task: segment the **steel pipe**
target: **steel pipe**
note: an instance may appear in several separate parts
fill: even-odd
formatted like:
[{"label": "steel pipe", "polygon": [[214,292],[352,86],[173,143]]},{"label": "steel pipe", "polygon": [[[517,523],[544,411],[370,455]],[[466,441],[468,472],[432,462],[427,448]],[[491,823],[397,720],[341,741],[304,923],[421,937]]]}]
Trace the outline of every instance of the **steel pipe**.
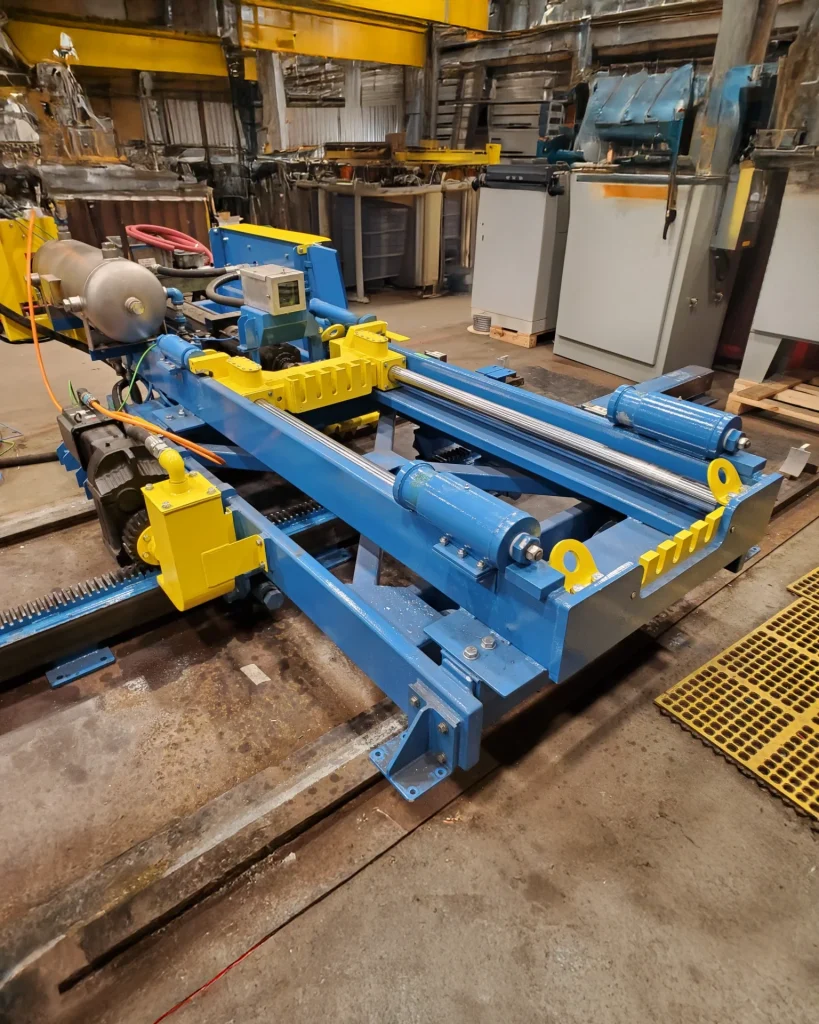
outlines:
[{"label": "steel pipe", "polygon": [[389,374],[391,381],[411,386],[489,417],[544,440],[637,478],[653,487],[673,493],[675,497],[683,498],[690,504],[712,511],[717,503],[707,486],[656,466],[643,460],[615,450],[601,443],[527,415],[504,407],[449,385],[438,382],[416,372],[399,367],[392,367]]}]

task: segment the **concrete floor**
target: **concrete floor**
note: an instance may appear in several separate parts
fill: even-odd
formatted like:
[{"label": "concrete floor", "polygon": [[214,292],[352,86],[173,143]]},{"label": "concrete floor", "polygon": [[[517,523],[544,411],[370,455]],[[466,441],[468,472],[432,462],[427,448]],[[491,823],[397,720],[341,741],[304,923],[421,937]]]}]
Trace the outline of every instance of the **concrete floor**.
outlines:
[{"label": "concrete floor", "polygon": [[[681,621],[671,636],[568,713],[553,716],[545,698],[521,712],[519,745],[506,752],[503,765],[406,837],[397,826],[406,807],[363,803],[323,844],[321,835],[261,870],[187,920],[183,918],[66,997],[66,1024],[133,1024],[150,1023],[250,947],[252,932],[276,929],[282,907],[293,903],[297,865],[318,890],[305,911],[290,905],[287,923],[227,973],[170,1016],[174,1024],[266,1024],[270,1020],[471,1024],[506,1022],[717,1024],[814,1024],[819,981],[818,838],[809,823],[659,713],[653,698],[791,601],[785,586],[817,561],[819,522],[815,522]],[[320,899],[333,862],[347,860],[351,877]]]},{"label": "concrete floor", "polygon": [[[327,1019],[342,1021],[618,1021],[812,1022],[819,980],[816,912],[816,837],[801,819],[662,717],[651,703],[656,695],[789,601],[785,585],[817,564],[819,526],[814,524],[684,621],[672,652],[658,648],[587,707],[551,723],[540,741],[270,938],[259,950],[172,1018],[182,1024]],[[241,633],[205,609],[118,648],[118,665],[54,693],[38,680],[0,697],[0,857],[4,880],[0,919],[9,920],[85,870],[107,859],[379,698],[377,690],[291,607],[284,616]],[[417,347],[443,349],[452,361],[474,369],[505,355],[533,388],[573,403],[610,391],[620,380],[556,357],[548,344],[529,351],[467,334],[468,296],[411,301],[387,292],[369,305]],[[110,566],[92,524],[0,550],[0,608]],[[133,988],[115,986],[93,1013],[81,1010],[70,1019],[126,1024],[152,1020],[195,986],[193,970],[173,968],[181,943],[155,947],[177,987],[165,983],[136,956],[129,963]],[[29,347],[1,348],[0,419],[24,431],[29,452],[53,447],[57,431]],[[0,516],[77,494],[73,479],[56,465],[9,471],[0,487]],[[110,383],[108,369],[51,344],[44,351],[54,390],[64,395],[69,377],[103,394]],[[746,424],[772,455],[806,439],[778,424],[755,418]],[[220,938],[208,931],[185,952],[194,966]],[[255,688],[239,670],[249,663],[260,663],[272,682]],[[305,652],[325,669],[313,675],[290,667]],[[153,642],[176,657],[151,658]]]}]

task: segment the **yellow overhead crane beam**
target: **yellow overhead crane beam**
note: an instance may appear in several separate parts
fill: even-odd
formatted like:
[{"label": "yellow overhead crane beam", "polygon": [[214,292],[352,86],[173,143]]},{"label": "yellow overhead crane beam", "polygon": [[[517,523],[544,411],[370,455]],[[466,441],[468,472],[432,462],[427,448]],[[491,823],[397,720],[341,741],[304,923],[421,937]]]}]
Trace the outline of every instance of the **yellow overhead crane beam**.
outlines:
[{"label": "yellow overhead crane beam", "polygon": [[[488,0],[302,0],[296,3],[283,3],[276,0],[253,0],[240,5],[240,40],[243,48],[339,59],[361,60],[422,67],[426,58],[426,25],[433,22],[484,30],[488,23]],[[102,24],[36,13],[12,17],[3,29],[29,64],[52,59],[61,32],[69,33],[83,66],[115,69],[227,77],[227,69],[221,43],[213,37],[109,22]],[[256,61],[251,56],[245,60],[245,76],[252,80],[257,78]]]},{"label": "yellow overhead crane beam", "polygon": [[311,9],[314,13],[341,14],[353,11],[384,16],[393,19],[407,19],[428,23],[435,23],[483,31],[488,30],[489,16],[489,0],[303,0],[299,3],[282,0],[248,0],[254,6],[274,8]]},{"label": "yellow overhead crane beam", "polygon": [[338,11],[331,15],[316,12],[315,8],[266,2],[242,3],[240,10],[240,40],[243,48],[339,59],[360,60],[423,67],[427,51],[426,28],[423,24],[404,21],[398,23],[363,12],[355,13]]},{"label": "yellow overhead crane beam", "polygon": [[[58,46],[61,32],[66,32],[71,38],[82,66],[176,74],[192,74],[227,78],[227,68],[222,47],[213,37],[199,36],[152,28],[121,27],[110,23],[102,24],[83,23],[50,17],[46,20],[12,18],[3,29],[28,64],[54,59],[53,52]],[[256,60],[245,59],[246,78],[256,79]]]}]

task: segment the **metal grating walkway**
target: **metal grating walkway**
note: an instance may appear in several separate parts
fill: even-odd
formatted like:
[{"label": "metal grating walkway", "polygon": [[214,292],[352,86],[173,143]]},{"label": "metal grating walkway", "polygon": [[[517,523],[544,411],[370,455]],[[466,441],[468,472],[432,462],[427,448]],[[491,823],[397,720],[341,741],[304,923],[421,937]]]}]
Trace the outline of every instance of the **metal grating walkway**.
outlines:
[{"label": "metal grating walkway", "polygon": [[787,589],[795,595],[809,599],[815,602],[819,602],[819,566],[812,571],[793,583],[789,585]]},{"label": "metal grating walkway", "polygon": [[656,699],[661,710],[678,720],[680,724],[736,762],[744,770],[813,817],[819,820],[819,569],[792,586],[813,578],[816,601],[802,597]]}]

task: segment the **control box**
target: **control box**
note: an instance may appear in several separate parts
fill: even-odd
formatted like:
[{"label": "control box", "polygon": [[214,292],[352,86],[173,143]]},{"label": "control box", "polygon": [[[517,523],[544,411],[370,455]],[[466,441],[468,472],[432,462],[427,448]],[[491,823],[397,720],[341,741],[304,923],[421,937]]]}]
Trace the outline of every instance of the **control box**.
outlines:
[{"label": "control box", "polygon": [[304,276],[302,271],[277,264],[265,264],[267,265],[242,267],[240,272],[244,304],[275,316],[305,311],[306,307]]}]

